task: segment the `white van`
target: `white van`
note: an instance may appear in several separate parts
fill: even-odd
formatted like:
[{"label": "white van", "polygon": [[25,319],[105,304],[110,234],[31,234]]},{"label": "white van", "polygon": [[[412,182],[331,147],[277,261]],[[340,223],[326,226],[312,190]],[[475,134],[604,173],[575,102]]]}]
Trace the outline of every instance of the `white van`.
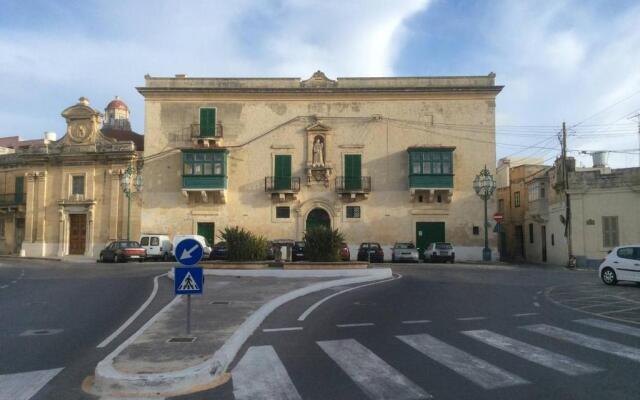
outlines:
[{"label": "white van", "polygon": [[172,257],[172,253],[173,245],[168,235],[162,234],[142,234],[139,242],[141,246],[146,250],[147,258],[152,259],[160,259],[164,261],[169,261]]},{"label": "white van", "polygon": [[[188,238],[193,239],[197,241],[202,245],[203,249],[203,259],[208,259],[211,253],[212,249],[211,245],[208,242],[204,236],[192,234],[186,235],[178,235],[174,236],[173,241],[173,249],[175,249],[178,243],[183,240]],[[175,254],[174,255],[175,258]]]}]

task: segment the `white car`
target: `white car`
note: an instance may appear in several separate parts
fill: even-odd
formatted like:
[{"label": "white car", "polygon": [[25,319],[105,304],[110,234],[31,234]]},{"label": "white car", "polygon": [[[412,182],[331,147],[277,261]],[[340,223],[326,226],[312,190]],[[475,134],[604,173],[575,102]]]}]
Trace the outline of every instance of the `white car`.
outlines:
[{"label": "white car", "polygon": [[164,261],[171,261],[173,245],[168,235],[162,234],[142,234],[139,242],[141,246],[146,250],[147,258],[160,259]]},{"label": "white car", "polygon": [[610,252],[602,263],[599,268],[599,275],[604,283],[608,285],[614,285],[619,281],[631,281],[640,282],[640,244],[616,247]]},{"label": "white car", "polygon": [[[179,242],[187,238],[196,240],[202,245],[203,249],[203,259],[209,259],[212,249],[211,245],[210,245],[205,237],[201,235],[189,234],[187,235],[178,235],[174,236],[173,241],[173,249],[175,250]],[[175,254],[174,255],[175,258]]]}]

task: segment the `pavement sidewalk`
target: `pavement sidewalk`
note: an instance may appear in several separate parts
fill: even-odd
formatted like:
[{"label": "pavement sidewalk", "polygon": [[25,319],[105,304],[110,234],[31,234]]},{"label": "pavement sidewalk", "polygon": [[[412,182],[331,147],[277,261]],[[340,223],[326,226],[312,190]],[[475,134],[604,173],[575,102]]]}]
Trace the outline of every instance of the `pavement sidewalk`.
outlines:
[{"label": "pavement sidewalk", "polygon": [[[228,378],[226,370],[243,344],[267,316],[280,305],[299,296],[333,287],[370,282],[390,278],[391,271],[388,267],[364,270],[330,270],[308,271],[258,270],[206,270],[204,294],[191,297],[192,316],[191,335],[186,335],[186,296],[178,296],[114,351],[96,366],[93,392],[102,396],[126,397],[165,396],[181,394],[212,387],[225,382]],[[192,342],[169,342],[173,338],[184,338],[188,336],[197,338]]]}]

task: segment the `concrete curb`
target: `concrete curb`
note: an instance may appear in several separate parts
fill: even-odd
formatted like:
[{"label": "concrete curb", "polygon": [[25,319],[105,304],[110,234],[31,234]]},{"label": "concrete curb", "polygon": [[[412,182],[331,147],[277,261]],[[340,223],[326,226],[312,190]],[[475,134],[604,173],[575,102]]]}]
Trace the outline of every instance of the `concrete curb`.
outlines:
[{"label": "concrete curb", "polygon": [[0,255],[0,259],[19,260],[33,260],[54,261],[61,261],[63,260],[59,258],[43,257],[23,257],[15,255]]},{"label": "concrete curb", "polygon": [[224,344],[211,357],[200,364],[182,370],[155,374],[133,374],[121,372],[115,369],[113,362],[117,356],[163,314],[176,305],[182,299],[177,297],[152,318],[137,332],[124,342],[96,366],[95,373],[94,393],[101,395],[120,396],[173,396],[191,392],[193,387],[209,387],[224,374],[242,346],[270,313],[280,306],[296,298],[318,291],[338,286],[369,282],[391,278],[393,273],[390,268],[382,268],[368,270],[282,271],[248,270],[207,270],[207,275],[302,277],[348,277],[314,284],[284,294],[264,304],[246,319]]}]

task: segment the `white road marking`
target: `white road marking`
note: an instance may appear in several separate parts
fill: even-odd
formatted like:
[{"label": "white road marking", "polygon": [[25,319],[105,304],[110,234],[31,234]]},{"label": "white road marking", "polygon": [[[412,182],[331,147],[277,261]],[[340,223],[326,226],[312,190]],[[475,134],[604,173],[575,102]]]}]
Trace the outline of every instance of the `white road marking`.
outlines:
[{"label": "white road marking", "polygon": [[156,296],[158,289],[158,279],[166,274],[166,273],[155,276],[154,279],[154,284],[152,292],[145,302],[141,306],[137,311],[114,332],[100,343],[96,348],[103,348],[110,344],[113,340],[117,338],[129,325],[134,322],[137,317],[146,309]]},{"label": "white road marking", "polygon": [[512,386],[530,383],[524,379],[501,369],[487,362],[443,342],[427,334],[412,335],[396,336],[399,339],[423,354],[441,364],[470,380],[485,389],[492,389]]},{"label": "white road marking", "polygon": [[38,392],[64,368],[57,368],[55,369],[34,371],[11,374],[4,375],[0,375],[0,399],[23,400],[28,400]]},{"label": "white road marking", "polygon": [[299,331],[303,330],[303,327],[286,327],[284,328],[271,328],[263,329],[262,331],[266,333],[270,332],[274,332],[293,331]]},{"label": "white road marking", "polygon": [[556,327],[544,324],[537,324],[523,327],[524,329],[561,340],[592,349],[640,362],[640,349],[615,342],[586,335]]},{"label": "white road marking", "polygon": [[0,285],[0,289],[4,289],[10,286],[8,285],[2,285],[1,287]]},{"label": "white road marking", "polygon": [[539,295],[542,294],[543,291],[542,290],[539,290],[539,291],[535,293]]},{"label": "white road marking", "polygon": [[325,302],[335,297],[344,293],[364,287],[375,285],[388,282],[394,280],[402,278],[402,275],[398,274],[397,273],[397,277],[390,278],[382,281],[377,282],[369,283],[346,289],[330,295],[320,300],[312,305],[306,310],[302,313],[298,319],[298,321],[303,321],[317,308]]},{"label": "white road marking", "polygon": [[269,400],[300,400],[301,397],[290,378],[284,366],[272,346],[257,346],[255,347],[250,347],[232,372],[233,388],[233,392],[236,400],[262,399]]},{"label": "white road marking", "polygon": [[359,327],[372,326],[376,325],[373,323],[354,323],[350,324],[336,324],[337,327],[342,328]]},{"label": "white road marking", "polygon": [[538,313],[532,312],[528,313],[523,313],[513,314],[514,317],[520,317],[531,316],[538,315]]},{"label": "white road marking", "polygon": [[627,325],[596,319],[589,318],[587,319],[581,319],[573,321],[576,322],[594,327],[620,333],[637,337],[640,337],[640,329],[638,328],[631,327]]},{"label": "white road marking", "polygon": [[534,302],[533,305],[536,307],[540,307],[540,304],[538,302]]},{"label": "white road marking", "polygon": [[403,324],[418,324],[429,323],[432,321],[428,320],[408,320],[406,321],[402,321]]},{"label": "white road marking", "polygon": [[602,371],[603,370],[589,364],[583,363],[566,356],[549,351],[487,330],[462,331],[462,333],[484,343],[512,354],[534,363],[547,367],[568,375],[574,376]]},{"label": "white road marking", "polygon": [[469,321],[480,320],[484,320],[488,318],[484,317],[462,317],[460,318],[456,318],[456,320],[461,321]]},{"label": "white road marking", "polygon": [[370,398],[375,400],[392,399],[402,400],[431,398],[432,396],[419,387],[360,343],[353,339],[326,341],[316,342],[323,350]]},{"label": "white road marking", "polygon": [[617,310],[611,311],[601,312],[601,314],[608,314],[626,312],[635,310],[640,309],[640,307],[635,306],[637,307],[626,308],[628,309]]}]

